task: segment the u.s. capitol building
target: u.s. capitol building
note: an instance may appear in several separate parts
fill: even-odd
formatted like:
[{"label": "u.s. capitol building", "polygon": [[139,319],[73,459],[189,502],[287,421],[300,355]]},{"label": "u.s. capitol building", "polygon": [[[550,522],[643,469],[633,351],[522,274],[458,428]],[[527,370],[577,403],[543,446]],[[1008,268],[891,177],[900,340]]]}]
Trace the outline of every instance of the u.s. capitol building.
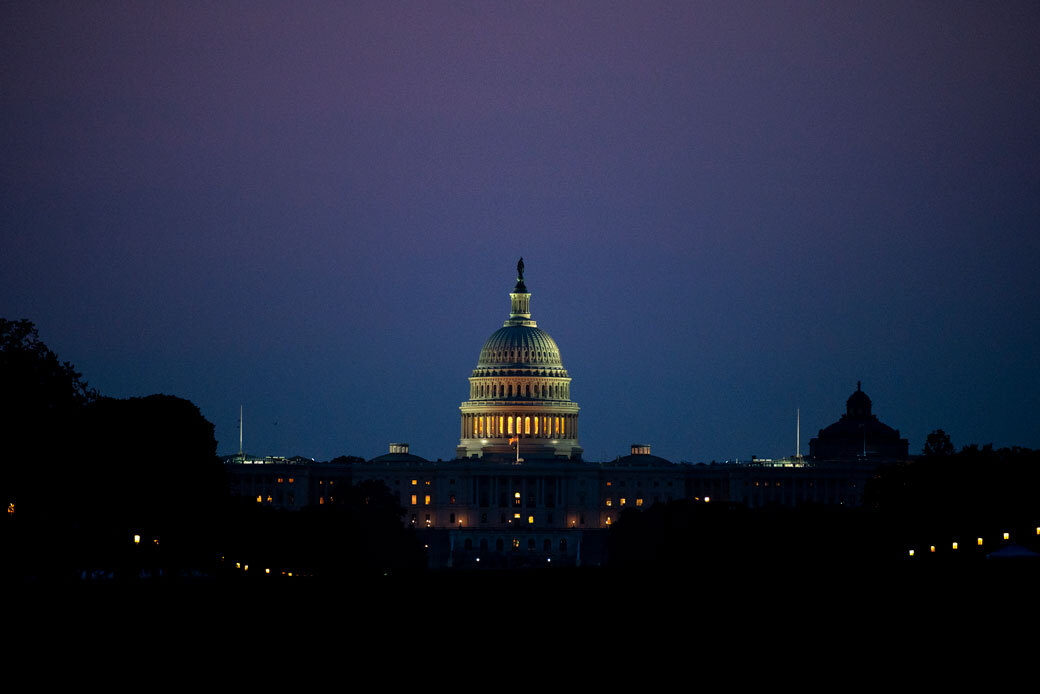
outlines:
[{"label": "u.s. capitol building", "polygon": [[[902,445],[878,447],[861,433],[855,453],[826,459],[755,460],[733,464],[677,464],[651,454],[649,444],[633,444],[629,453],[606,462],[585,462],[579,440],[579,407],[570,397],[571,382],[555,340],[533,320],[522,258],[510,297],[510,317],[485,342],[469,380],[469,399],[461,404],[459,440],[454,460],[434,462],[411,453],[407,443],[391,443],[388,453],[364,462],[319,463],[304,459],[227,457],[232,492],[263,503],[289,509],[334,503],[338,489],[361,480],[381,480],[406,510],[404,520],[422,534],[432,566],[514,566],[596,564],[606,557],[606,533],[622,511],[680,499],[712,503],[738,502],[751,506],[804,503],[860,505],[864,484],[879,463],[906,457],[906,440],[884,427]],[[812,444],[818,450],[826,450],[830,426]],[[849,401],[850,414],[866,396],[858,390]]]}]

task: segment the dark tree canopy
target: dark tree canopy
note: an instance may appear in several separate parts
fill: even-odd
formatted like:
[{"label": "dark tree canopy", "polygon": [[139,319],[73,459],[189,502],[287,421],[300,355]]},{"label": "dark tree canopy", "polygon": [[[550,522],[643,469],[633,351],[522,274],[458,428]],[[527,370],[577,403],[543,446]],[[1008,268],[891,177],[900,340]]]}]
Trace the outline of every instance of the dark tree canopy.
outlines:
[{"label": "dark tree canopy", "polygon": [[948,434],[941,429],[937,429],[928,435],[922,452],[925,456],[932,457],[943,457],[952,455],[954,452],[954,447]]}]

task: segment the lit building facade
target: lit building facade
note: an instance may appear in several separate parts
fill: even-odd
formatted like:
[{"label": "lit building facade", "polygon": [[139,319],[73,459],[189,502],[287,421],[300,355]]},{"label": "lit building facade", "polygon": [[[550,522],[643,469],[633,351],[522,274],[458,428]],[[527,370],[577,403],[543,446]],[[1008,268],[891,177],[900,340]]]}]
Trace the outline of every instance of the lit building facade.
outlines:
[{"label": "lit building facade", "polygon": [[[878,462],[906,459],[907,442],[872,415],[870,400],[859,390],[849,398],[846,415],[810,443],[814,457],[715,464],[678,464],[651,454],[651,445],[633,443],[630,454],[602,462],[584,461],[578,439],[578,405],[570,399],[570,381],[555,341],[532,320],[521,259],[508,321],[485,342],[469,381],[470,399],[461,404],[461,430],[455,460],[433,462],[410,452],[407,443],[391,443],[388,453],[369,460],[347,459],[322,464],[306,459],[248,459],[238,455],[227,458],[231,492],[258,502],[288,509],[336,503],[338,489],[365,480],[381,481],[398,500],[405,513],[403,521],[420,532],[432,567],[497,567],[599,564],[606,560],[606,533],[622,512],[680,499],[714,503],[738,503],[753,507],[812,504],[858,506],[863,502],[863,491]],[[867,456],[859,455],[866,432]]]}]

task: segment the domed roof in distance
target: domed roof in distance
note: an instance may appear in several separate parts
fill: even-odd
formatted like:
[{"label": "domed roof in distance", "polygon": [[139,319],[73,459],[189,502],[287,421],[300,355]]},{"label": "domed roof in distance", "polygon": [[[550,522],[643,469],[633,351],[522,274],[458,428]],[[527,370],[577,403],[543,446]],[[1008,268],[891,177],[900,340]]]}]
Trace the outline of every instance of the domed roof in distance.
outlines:
[{"label": "domed roof in distance", "polygon": [[558,365],[562,363],[558,346],[550,335],[537,327],[522,325],[512,325],[501,328],[492,334],[481,349],[478,365],[518,364],[543,364]]}]

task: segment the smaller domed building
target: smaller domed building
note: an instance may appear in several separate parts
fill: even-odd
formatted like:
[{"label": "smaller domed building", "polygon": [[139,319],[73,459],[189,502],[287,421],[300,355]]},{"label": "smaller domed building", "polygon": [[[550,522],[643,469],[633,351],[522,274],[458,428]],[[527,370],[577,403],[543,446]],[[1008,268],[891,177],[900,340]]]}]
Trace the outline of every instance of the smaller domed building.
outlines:
[{"label": "smaller domed building", "polygon": [[810,457],[816,460],[860,460],[865,461],[906,460],[908,456],[908,440],[900,437],[899,431],[879,421],[877,416],[872,413],[872,401],[861,388],[861,382],[858,382],[856,391],[847,399],[846,412],[838,421],[819,431],[818,435],[810,441]]}]

